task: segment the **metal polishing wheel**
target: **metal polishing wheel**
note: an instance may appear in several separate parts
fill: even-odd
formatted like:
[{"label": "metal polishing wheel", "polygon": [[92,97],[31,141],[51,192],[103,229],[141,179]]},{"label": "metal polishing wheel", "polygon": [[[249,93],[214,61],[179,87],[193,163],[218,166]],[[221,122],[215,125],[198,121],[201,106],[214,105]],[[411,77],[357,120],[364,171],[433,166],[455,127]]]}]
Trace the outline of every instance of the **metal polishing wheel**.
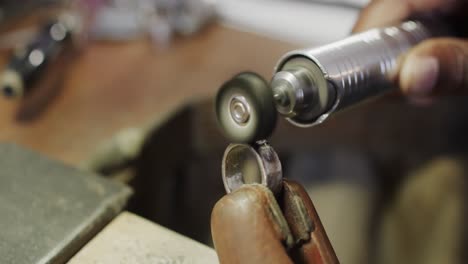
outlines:
[{"label": "metal polishing wheel", "polygon": [[221,87],[216,97],[216,111],[218,122],[227,137],[234,142],[243,143],[251,143],[268,138],[271,134],[276,124],[277,115],[273,98],[273,94],[268,84],[262,77],[255,73],[249,72],[244,72],[235,76]]}]

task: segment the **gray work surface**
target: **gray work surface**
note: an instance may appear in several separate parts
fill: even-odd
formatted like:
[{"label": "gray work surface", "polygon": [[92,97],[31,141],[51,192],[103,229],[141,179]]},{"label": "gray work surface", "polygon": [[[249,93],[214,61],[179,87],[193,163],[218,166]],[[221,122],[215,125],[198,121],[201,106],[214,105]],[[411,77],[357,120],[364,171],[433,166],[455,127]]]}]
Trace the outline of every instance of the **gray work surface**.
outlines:
[{"label": "gray work surface", "polygon": [[162,263],[183,264],[214,264],[219,263],[215,251],[211,248],[181,235],[173,231],[131,213],[123,212],[108,225],[97,235],[81,250],[72,258],[68,264],[93,263],[105,264],[124,263],[155,264]]},{"label": "gray work surface", "polygon": [[26,263],[62,263],[68,260],[86,243],[121,211],[130,195],[131,191],[128,187],[99,177],[95,175],[83,172],[43,157],[38,154],[11,144],[0,144],[0,263],[4,264],[13,263],[17,264]]}]

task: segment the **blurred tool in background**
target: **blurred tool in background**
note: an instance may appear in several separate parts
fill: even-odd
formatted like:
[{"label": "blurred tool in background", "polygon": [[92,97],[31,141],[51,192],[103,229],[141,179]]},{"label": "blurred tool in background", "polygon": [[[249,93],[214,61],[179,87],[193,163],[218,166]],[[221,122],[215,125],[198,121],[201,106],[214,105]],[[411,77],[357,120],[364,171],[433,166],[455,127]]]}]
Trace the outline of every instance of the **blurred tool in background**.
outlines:
[{"label": "blurred tool in background", "polygon": [[72,44],[73,35],[78,27],[77,23],[80,23],[70,14],[62,13],[58,18],[44,24],[40,29],[38,34],[32,38],[34,39],[24,47],[18,47],[10,59],[6,69],[0,74],[0,89],[4,96],[11,98],[20,98],[33,87],[35,80],[40,77],[44,70],[63,50],[68,48],[67,46]]},{"label": "blurred tool in background", "polygon": [[[19,4],[12,1],[6,1],[0,6],[3,13],[9,15],[2,17],[4,28],[0,40],[3,49],[13,49],[12,54],[8,59],[4,70],[0,74],[0,91],[6,98],[21,98],[41,83],[45,76],[56,75],[62,75],[62,70],[68,66],[69,58],[85,44],[88,22],[98,1],[29,1]],[[50,70],[57,61],[61,61],[59,70]],[[55,86],[59,76],[53,76],[56,81],[48,82],[46,86]]]},{"label": "blurred tool in background", "polygon": [[[44,13],[43,17],[36,22],[38,30],[34,28],[15,28],[13,32],[9,32],[1,37],[0,46],[6,48],[14,46],[15,51],[9,59],[6,67],[0,76],[0,89],[4,96],[11,98],[20,98],[35,86],[35,82],[46,73],[45,69],[63,53],[80,46],[83,39],[87,39],[89,31],[91,37],[95,39],[103,39],[117,41],[130,40],[147,35],[158,45],[168,45],[175,34],[187,36],[195,33],[214,17],[214,0],[179,1],[157,0],[144,0],[134,1],[118,0],[112,1],[90,0],[80,1],[41,1],[16,4],[12,1],[0,3],[2,14],[9,14],[0,18],[6,21],[11,20],[15,21],[20,17],[32,12]],[[50,9],[57,9],[58,11],[52,14],[48,14]]]}]

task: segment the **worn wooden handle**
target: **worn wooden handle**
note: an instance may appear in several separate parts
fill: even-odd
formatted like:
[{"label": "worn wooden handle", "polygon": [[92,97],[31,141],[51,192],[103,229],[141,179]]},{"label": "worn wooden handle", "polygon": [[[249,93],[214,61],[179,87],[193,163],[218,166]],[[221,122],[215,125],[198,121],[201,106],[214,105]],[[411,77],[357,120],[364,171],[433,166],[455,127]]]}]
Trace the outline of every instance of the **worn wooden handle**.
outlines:
[{"label": "worn wooden handle", "polygon": [[214,207],[211,218],[211,227],[214,244],[221,263],[274,263],[291,263],[330,264],[339,263],[310,198],[300,184],[289,181],[284,181],[283,194],[276,200],[272,193],[266,187],[259,185],[246,185],[234,192],[223,197]]}]

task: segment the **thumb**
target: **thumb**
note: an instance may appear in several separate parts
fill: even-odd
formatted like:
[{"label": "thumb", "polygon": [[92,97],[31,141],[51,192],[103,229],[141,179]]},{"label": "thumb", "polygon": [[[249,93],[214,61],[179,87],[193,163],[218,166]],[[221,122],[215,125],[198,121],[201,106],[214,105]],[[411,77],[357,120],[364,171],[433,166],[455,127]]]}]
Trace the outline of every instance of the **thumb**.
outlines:
[{"label": "thumb", "polygon": [[415,47],[406,54],[402,59],[398,80],[399,86],[404,93],[414,98],[419,98],[430,97],[436,95],[453,95],[468,94],[468,41],[460,39],[450,38],[439,38],[425,41]]}]

